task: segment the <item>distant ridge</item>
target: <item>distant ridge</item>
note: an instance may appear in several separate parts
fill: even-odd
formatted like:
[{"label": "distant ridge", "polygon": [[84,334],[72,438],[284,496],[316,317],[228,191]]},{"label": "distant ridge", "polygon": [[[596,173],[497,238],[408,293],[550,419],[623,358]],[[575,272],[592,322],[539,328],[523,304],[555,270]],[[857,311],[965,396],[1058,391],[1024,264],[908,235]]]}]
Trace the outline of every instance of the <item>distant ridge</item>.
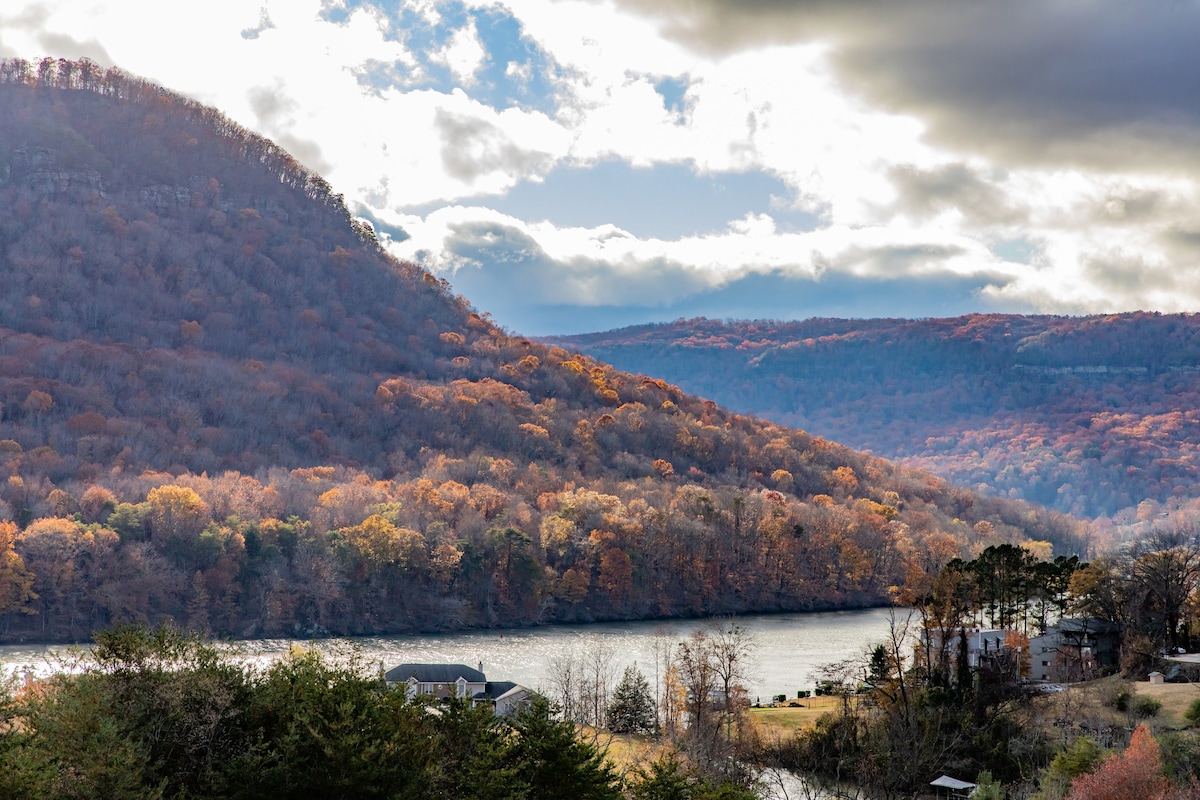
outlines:
[{"label": "distant ridge", "polygon": [[655,374],[736,410],[804,428],[994,494],[1024,498],[1085,517],[1107,516],[1128,524],[1200,500],[1200,315],[1139,312],[1088,317],[975,315],[951,319],[897,320],[718,321],[698,319],[548,340],[586,352],[622,368]]}]

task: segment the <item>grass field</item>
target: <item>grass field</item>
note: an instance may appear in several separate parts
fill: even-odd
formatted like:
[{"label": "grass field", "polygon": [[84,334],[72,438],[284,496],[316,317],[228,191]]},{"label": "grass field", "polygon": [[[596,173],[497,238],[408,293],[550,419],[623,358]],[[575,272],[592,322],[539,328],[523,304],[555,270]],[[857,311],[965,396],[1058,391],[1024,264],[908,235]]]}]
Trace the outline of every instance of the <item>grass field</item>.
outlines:
[{"label": "grass field", "polygon": [[1200,684],[1178,683],[1152,685],[1147,682],[1139,682],[1135,684],[1137,696],[1151,697],[1162,703],[1162,708],[1158,715],[1159,721],[1169,727],[1185,727],[1189,724],[1182,716],[1192,702],[1200,697]]},{"label": "grass field", "polygon": [[[1126,714],[1117,712],[1104,702],[1104,697],[1124,689],[1137,697],[1150,697],[1162,703],[1162,708],[1154,720],[1153,728],[1184,728],[1189,724],[1182,716],[1193,700],[1200,698],[1200,684],[1164,684],[1152,685],[1147,682],[1126,683],[1115,677],[1073,687],[1072,702],[1075,707],[1075,715],[1106,721],[1110,724],[1122,725],[1137,724]],[[762,736],[789,737],[800,729],[811,727],[822,714],[836,710],[841,702],[837,697],[816,697],[802,700],[803,707],[753,708],[749,710],[749,720]],[[1060,701],[1067,698],[1051,698]]]},{"label": "grass field", "polygon": [[802,728],[811,727],[822,714],[835,710],[841,705],[841,698],[835,697],[823,696],[806,698],[799,701],[804,707],[750,708],[749,713],[750,722],[763,734],[770,733],[784,735],[790,735]]}]

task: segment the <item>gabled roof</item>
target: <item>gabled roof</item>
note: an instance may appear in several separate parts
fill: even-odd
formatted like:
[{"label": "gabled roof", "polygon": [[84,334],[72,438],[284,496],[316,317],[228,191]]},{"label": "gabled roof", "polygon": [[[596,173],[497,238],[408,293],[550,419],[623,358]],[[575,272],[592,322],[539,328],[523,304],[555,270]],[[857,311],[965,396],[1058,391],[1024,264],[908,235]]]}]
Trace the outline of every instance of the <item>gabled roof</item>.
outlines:
[{"label": "gabled roof", "polygon": [[493,700],[499,701],[524,695],[532,694],[532,691],[526,687],[510,682],[500,682],[489,685]]},{"label": "gabled roof", "polygon": [[412,678],[421,683],[455,683],[460,677],[471,683],[486,683],[486,677],[481,671],[461,664],[401,664],[387,671],[384,677],[388,682],[397,683],[405,682]]}]

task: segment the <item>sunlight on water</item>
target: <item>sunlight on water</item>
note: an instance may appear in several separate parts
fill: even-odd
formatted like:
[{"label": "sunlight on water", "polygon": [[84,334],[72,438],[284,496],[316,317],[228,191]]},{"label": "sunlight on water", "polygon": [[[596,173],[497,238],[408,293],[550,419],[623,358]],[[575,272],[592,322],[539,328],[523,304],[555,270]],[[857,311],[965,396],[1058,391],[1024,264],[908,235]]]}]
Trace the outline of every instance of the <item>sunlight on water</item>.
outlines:
[{"label": "sunlight on water", "polygon": [[[537,689],[548,685],[549,666],[556,657],[585,654],[600,646],[610,652],[617,676],[626,665],[636,664],[654,684],[655,650],[680,641],[705,624],[703,620],[660,621],[553,626],[426,635],[414,635],[323,640],[314,644],[329,653],[350,648],[367,664],[389,667],[402,663],[462,663],[476,668],[480,663],[490,679],[511,680]],[[870,644],[881,641],[888,627],[888,609],[746,616],[734,620],[754,637],[756,643],[754,664],[747,686],[751,700],[779,693],[794,696],[798,689],[812,689],[817,671],[824,665],[863,654]],[[16,646],[0,647],[0,662],[6,675],[31,669],[37,675],[53,671],[56,657],[69,649],[65,646]],[[287,652],[296,640],[276,639],[240,642],[236,646],[246,661],[263,667]]]}]

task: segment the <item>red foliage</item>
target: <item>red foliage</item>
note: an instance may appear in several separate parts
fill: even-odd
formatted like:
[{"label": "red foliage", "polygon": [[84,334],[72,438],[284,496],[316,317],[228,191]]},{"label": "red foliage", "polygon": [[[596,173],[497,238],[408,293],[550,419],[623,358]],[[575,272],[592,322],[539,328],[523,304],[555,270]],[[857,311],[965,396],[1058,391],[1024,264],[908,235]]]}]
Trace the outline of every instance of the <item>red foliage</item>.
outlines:
[{"label": "red foliage", "polygon": [[1166,800],[1172,789],[1169,781],[1163,774],[1159,746],[1145,725],[1141,725],[1134,731],[1129,745],[1123,753],[1108,758],[1093,772],[1077,777],[1072,784],[1065,800]]}]

